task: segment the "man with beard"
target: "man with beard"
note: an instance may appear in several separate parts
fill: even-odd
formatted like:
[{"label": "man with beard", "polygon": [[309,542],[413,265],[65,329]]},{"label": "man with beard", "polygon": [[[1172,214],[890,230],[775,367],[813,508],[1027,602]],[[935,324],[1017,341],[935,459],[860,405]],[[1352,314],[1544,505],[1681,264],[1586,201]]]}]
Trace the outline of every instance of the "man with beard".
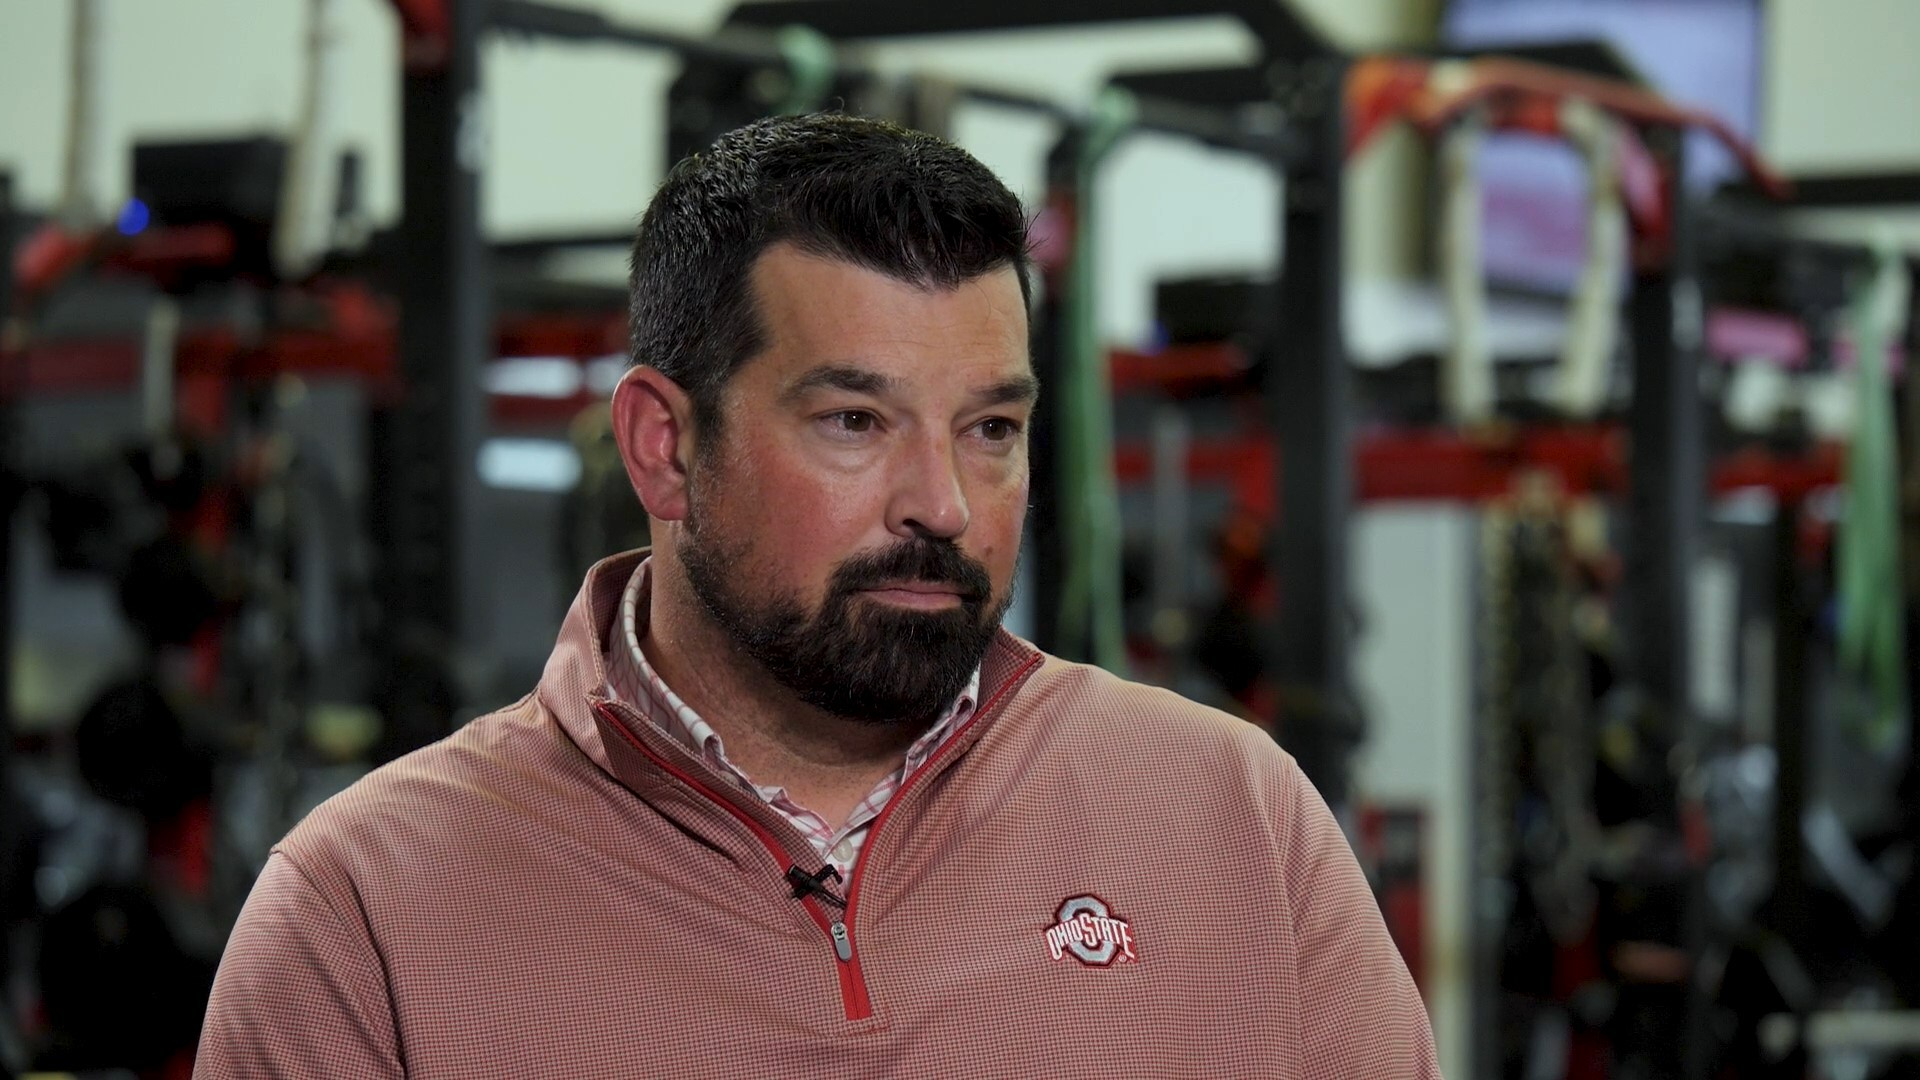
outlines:
[{"label": "man with beard", "polygon": [[941,140],[870,120],[818,116],[761,121],[674,167],[641,223],[632,259],[632,367],[613,397],[614,431],[656,545],[592,568],[534,694],[372,774],[315,812],[277,846],[228,945],[203,1036],[198,1076],[1118,1075],[1435,1077],[1427,1017],[1339,829],[1292,761],[1255,727],[1157,690],[1049,657],[1003,631],[1028,495],[1027,433],[1038,389],[1028,358],[1028,256],[1020,204],[978,161]]}]

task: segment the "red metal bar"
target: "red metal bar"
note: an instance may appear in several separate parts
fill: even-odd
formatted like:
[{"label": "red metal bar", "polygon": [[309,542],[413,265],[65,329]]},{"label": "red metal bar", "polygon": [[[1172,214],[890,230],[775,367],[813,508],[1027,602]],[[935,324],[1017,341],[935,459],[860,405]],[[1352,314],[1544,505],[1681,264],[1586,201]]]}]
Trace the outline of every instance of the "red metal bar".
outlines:
[{"label": "red metal bar", "polygon": [[[1614,424],[1577,427],[1529,429],[1504,438],[1479,439],[1440,431],[1374,433],[1359,438],[1355,458],[1356,496],[1360,501],[1423,500],[1482,502],[1507,496],[1520,473],[1544,471],[1555,476],[1564,490],[1577,494],[1612,494],[1626,490],[1626,434]],[[1822,444],[1804,455],[1786,456],[1751,447],[1724,458],[1711,472],[1711,488],[1717,495],[1743,488],[1766,488],[1785,496],[1839,483],[1843,456],[1838,445]],[[1195,441],[1188,454],[1188,475],[1193,482],[1227,484],[1242,507],[1262,517],[1270,516],[1274,445],[1265,435]],[[1145,483],[1151,472],[1150,448],[1130,441],[1116,447],[1115,468],[1121,483]]]},{"label": "red metal bar", "polygon": [[109,248],[101,261],[105,267],[156,277],[191,269],[217,268],[231,265],[237,252],[237,241],[231,229],[218,223],[155,229],[143,232]]},{"label": "red metal bar", "polygon": [[[394,349],[391,336],[341,337],[315,331],[282,331],[257,346],[244,344],[234,332],[224,328],[183,334],[176,350],[176,372],[181,379],[234,376],[257,381],[287,373],[351,377],[379,383],[392,375]],[[75,340],[35,343],[22,350],[0,354],[0,361],[12,369],[7,389],[21,397],[128,390],[137,383],[140,366],[139,346],[126,340]]]},{"label": "red metal bar", "polygon": [[625,314],[621,312],[557,313],[503,316],[497,326],[498,356],[557,356],[587,359],[626,352],[627,327]]},{"label": "red metal bar", "polygon": [[[360,290],[345,287],[326,297],[327,328],[282,329],[255,344],[222,327],[183,334],[176,353],[176,372],[183,389],[197,388],[192,405],[199,427],[206,426],[205,388],[224,401],[224,386],[236,379],[259,383],[285,374],[360,380],[384,401],[403,391],[395,375],[395,343],[392,314],[388,306]],[[0,354],[9,377],[0,386],[0,395],[33,396],[130,391],[138,382],[140,359],[138,343],[122,339],[37,342],[22,350]],[[502,321],[497,336],[499,356],[556,356],[585,362],[624,351],[625,328],[623,316],[586,314],[512,316]],[[504,427],[563,428],[585,407],[604,400],[603,395],[587,390],[561,397],[497,394],[490,398],[491,419]]]},{"label": "red metal bar", "polygon": [[161,282],[187,271],[231,266],[237,252],[237,241],[231,229],[219,224],[156,228],[126,238],[111,229],[86,232],[68,232],[56,224],[46,224],[19,246],[12,270],[24,296],[32,297],[46,292],[87,266],[148,276]]}]

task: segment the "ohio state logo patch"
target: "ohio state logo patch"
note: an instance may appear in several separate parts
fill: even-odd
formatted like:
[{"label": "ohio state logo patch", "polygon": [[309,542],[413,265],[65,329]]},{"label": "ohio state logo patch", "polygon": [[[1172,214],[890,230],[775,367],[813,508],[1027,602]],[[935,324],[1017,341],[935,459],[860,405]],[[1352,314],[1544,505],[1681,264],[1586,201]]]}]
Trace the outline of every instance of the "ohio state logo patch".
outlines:
[{"label": "ohio state logo patch", "polygon": [[1051,959],[1057,962],[1070,955],[1087,966],[1106,966],[1138,962],[1134,933],[1128,921],[1113,914],[1106,902],[1094,895],[1082,895],[1065,900],[1056,912],[1056,923],[1045,931],[1045,939]]}]

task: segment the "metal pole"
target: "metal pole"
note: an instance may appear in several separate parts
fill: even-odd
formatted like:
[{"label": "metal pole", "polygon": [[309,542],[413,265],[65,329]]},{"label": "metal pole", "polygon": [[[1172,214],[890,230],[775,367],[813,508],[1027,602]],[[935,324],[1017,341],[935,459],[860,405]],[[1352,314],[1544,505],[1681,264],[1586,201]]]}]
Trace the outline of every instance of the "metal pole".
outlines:
[{"label": "metal pole", "polygon": [[[14,598],[13,530],[15,515],[23,488],[15,444],[15,415],[21,391],[17,374],[21,365],[17,361],[0,374],[0,861],[0,873],[27,869],[11,864],[26,828],[13,797],[12,762],[15,737],[13,712]],[[14,250],[15,242],[11,176],[0,174],[0,346],[12,319]],[[0,979],[12,980],[11,927],[0,917]],[[11,1015],[0,1019],[0,1067],[12,1064],[4,1059],[14,1030]],[[0,901],[12,901],[12,891],[23,883],[9,880],[0,891]]]},{"label": "metal pole", "polygon": [[[1902,569],[1905,592],[1905,660],[1907,672],[1920,671],[1920,378],[1911,366],[1896,392],[1902,418],[1900,469],[1902,477]],[[1908,774],[1920,778],[1920,688],[1910,680],[1907,722]],[[1920,289],[1910,295],[1908,320],[1903,345],[1910,366],[1920,358]],[[1920,831],[1920,815],[1913,816],[1909,835]],[[1910,261],[1910,272],[1920,277],[1920,260]]]},{"label": "metal pole", "polygon": [[1633,332],[1633,398],[1629,424],[1631,452],[1628,516],[1628,579],[1632,584],[1633,670],[1638,683],[1667,719],[1666,736],[1676,744],[1688,731],[1691,630],[1689,580],[1699,547],[1705,486],[1703,447],[1704,407],[1699,385],[1700,295],[1682,185],[1682,144],[1676,132],[1660,128],[1649,133],[1649,141],[1668,173],[1673,219],[1672,251],[1655,267],[1643,268],[1636,274],[1631,301]]},{"label": "metal pole", "polygon": [[1327,58],[1272,67],[1274,81],[1288,85],[1302,109],[1292,118],[1306,130],[1313,153],[1286,176],[1283,215],[1283,257],[1271,302],[1279,314],[1266,345],[1266,416],[1280,456],[1274,501],[1279,513],[1268,544],[1279,591],[1279,611],[1268,644],[1268,673],[1280,689],[1279,737],[1331,806],[1338,809],[1347,801],[1347,753],[1360,734],[1346,718],[1349,669],[1347,552],[1352,491],[1349,429],[1350,380],[1342,326],[1342,176],[1344,129],[1341,99],[1345,62]]},{"label": "metal pole", "polygon": [[1776,510],[1773,540],[1774,563],[1773,738],[1776,762],[1776,779],[1774,797],[1774,881],[1769,910],[1772,926],[1789,945],[1802,941],[1806,895],[1805,848],[1802,831],[1809,775],[1807,753],[1809,620],[1802,594],[1798,541],[1803,502],[1796,492],[1782,492]]},{"label": "metal pole", "polygon": [[160,293],[153,298],[147,311],[141,358],[141,402],[144,435],[155,442],[173,438],[176,426],[176,354],[181,320],[179,302],[170,294]]},{"label": "metal pole", "polygon": [[[1633,399],[1628,424],[1631,448],[1627,516],[1627,567],[1631,673],[1664,726],[1658,735],[1683,770],[1691,736],[1692,574],[1700,548],[1706,490],[1704,451],[1704,401],[1698,384],[1702,317],[1692,213],[1684,188],[1684,143],[1678,130],[1655,127],[1646,132],[1648,144],[1663,170],[1672,212],[1670,249],[1643,261],[1636,274],[1631,298]],[[1707,940],[1700,868],[1689,866],[1681,889],[1680,946],[1692,960],[1678,1024],[1679,1045],[1654,1047],[1651,1052],[1661,1071],[1693,1080],[1705,1080],[1715,1054],[1710,1011],[1698,971]],[[1673,815],[1663,824],[1676,830],[1684,783],[1674,785]]]},{"label": "metal pole", "polygon": [[1061,524],[1059,471],[1061,460],[1059,433],[1062,410],[1060,378],[1069,337],[1066,322],[1067,275],[1070,270],[1074,231],[1089,224],[1081,220],[1081,206],[1075,167],[1082,130],[1069,125],[1048,152],[1046,213],[1061,234],[1052,239],[1041,259],[1036,261],[1035,272],[1041,277],[1041,301],[1034,313],[1032,336],[1032,364],[1042,389],[1033,420],[1030,447],[1031,474],[1028,537],[1031,562],[1035,644],[1067,659],[1084,660],[1091,654],[1087,640],[1068,642],[1061,639],[1059,614],[1068,556]]},{"label": "metal pole", "polygon": [[479,191],[486,136],[478,69],[485,0],[450,0],[448,34],[440,49],[409,51],[432,59],[410,64],[403,76],[403,210],[398,257],[400,399],[372,425],[371,517],[379,548],[382,610],[378,655],[389,676],[378,680],[391,741],[422,743],[447,732],[452,720],[424,678],[392,676],[411,660],[450,665],[453,648],[475,615],[461,599],[481,577],[471,565],[475,483],[474,464],[484,416],[482,368],[492,346],[487,253],[481,234]]},{"label": "metal pole", "polygon": [[1189,566],[1193,550],[1190,526],[1190,482],[1188,462],[1191,439],[1188,414],[1180,403],[1164,402],[1156,407],[1152,417],[1152,570],[1151,575],[1152,633],[1166,660],[1163,676],[1167,685],[1180,689],[1186,681],[1191,638],[1188,598]]}]

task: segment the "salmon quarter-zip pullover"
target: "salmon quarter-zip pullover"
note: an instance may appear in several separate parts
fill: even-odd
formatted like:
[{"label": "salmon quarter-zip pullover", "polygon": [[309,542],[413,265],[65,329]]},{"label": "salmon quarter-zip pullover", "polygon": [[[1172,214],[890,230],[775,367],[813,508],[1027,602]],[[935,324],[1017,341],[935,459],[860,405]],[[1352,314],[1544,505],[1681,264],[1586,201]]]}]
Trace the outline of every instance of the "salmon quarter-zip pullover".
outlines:
[{"label": "salmon quarter-zip pullover", "polygon": [[985,656],[975,711],[900,785],[874,820],[848,881],[808,884],[821,859],[788,818],[607,693],[607,650],[639,552],[591,570],[535,693],[375,772],[315,810],[275,848],[230,940],[215,985],[195,1071],[198,1077],[689,1077],[828,1076],[1437,1078],[1427,1017],[1340,829],[1290,757],[1256,727],[1168,693],[1048,656],[1003,632]]}]

